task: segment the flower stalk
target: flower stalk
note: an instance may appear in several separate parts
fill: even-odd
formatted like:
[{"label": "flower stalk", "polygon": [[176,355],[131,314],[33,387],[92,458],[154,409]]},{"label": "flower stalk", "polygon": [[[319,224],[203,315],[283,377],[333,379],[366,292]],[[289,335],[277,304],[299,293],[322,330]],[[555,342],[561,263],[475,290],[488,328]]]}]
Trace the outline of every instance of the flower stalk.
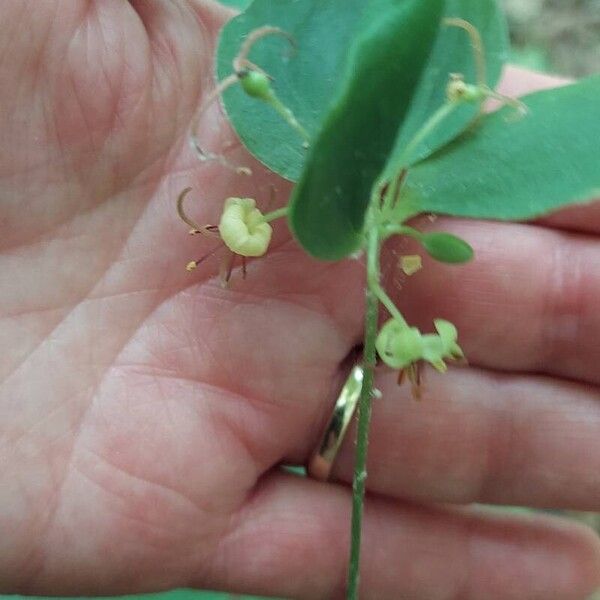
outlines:
[{"label": "flower stalk", "polygon": [[[361,538],[367,471],[368,436],[370,424],[373,393],[374,373],[376,362],[376,347],[379,307],[379,299],[372,285],[368,284],[366,290],[365,338],[363,355],[364,371],[363,385],[358,406],[358,417],[355,466],[353,485],[350,559],[349,566],[347,599],[352,600],[359,600]],[[375,205],[373,202],[367,225],[367,283],[375,282],[379,285],[380,274],[379,257],[381,245],[378,226],[374,222]]]}]

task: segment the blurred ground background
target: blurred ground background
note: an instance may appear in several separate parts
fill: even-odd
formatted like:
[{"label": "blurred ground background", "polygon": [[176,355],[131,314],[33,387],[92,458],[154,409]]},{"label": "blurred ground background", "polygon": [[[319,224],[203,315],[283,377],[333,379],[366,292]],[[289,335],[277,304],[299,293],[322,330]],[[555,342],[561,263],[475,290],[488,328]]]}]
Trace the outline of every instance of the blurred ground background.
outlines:
[{"label": "blurred ground background", "polygon": [[502,0],[508,16],[514,50],[513,60],[535,69],[548,71],[567,76],[577,77],[600,72],[600,0]]},{"label": "blurred ground background", "polygon": [[[569,77],[579,77],[600,72],[600,0],[501,0],[507,12],[513,46],[511,61],[533,69],[558,74]],[[239,596],[187,590],[178,590],[161,594],[124,597],[124,600],[224,600],[243,599]],[[552,511],[552,512],[576,519],[593,527],[600,533],[600,514]],[[248,4],[248,0],[227,0],[223,2],[240,8]],[[600,594],[597,594],[592,600],[600,600]],[[0,596],[0,600],[9,600],[9,597]],[[253,600],[246,596],[243,600]],[[516,509],[522,511],[528,509]]]}]

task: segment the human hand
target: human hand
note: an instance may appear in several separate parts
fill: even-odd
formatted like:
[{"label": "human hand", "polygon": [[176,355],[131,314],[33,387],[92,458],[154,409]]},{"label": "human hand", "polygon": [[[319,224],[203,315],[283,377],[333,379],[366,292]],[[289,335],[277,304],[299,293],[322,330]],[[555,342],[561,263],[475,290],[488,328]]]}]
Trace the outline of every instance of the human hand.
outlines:
[{"label": "human hand", "polygon": [[[177,220],[173,202],[183,187],[192,186],[189,208],[201,223],[217,221],[223,199],[233,194],[267,199],[272,185],[282,200],[290,189],[238,149],[227,153],[233,162],[252,166],[253,177],[238,176],[220,166],[199,164],[185,140],[192,118],[210,88],[215,35],[228,13],[209,1],[126,0],[36,2],[16,1],[1,3],[0,274],[0,588],[7,592],[54,594],[108,594],[193,586],[303,598],[343,597],[349,536],[352,431],[333,469],[336,483],[322,483],[281,473],[276,467],[282,461],[305,463],[331,413],[332,402],[345,378],[345,358],[362,338],[364,269],[360,262],[320,263],[306,257],[279,222],[269,254],[250,264],[246,281],[236,272],[229,290],[219,286],[216,261],[207,260],[190,275],[183,266],[210,249]],[[458,269],[433,264],[403,283],[401,306],[410,320],[428,330],[434,316],[455,321],[471,366],[440,376],[428,372],[423,402],[416,404],[386,371],[377,375],[383,397],[374,404],[361,584],[364,598],[580,599],[600,584],[600,545],[591,532],[573,524],[542,517],[495,516],[476,508],[446,506],[476,502],[600,510],[600,345],[600,318],[594,302],[600,295],[600,212],[595,204],[531,225],[440,220],[433,226],[460,233],[476,248],[476,262]],[[215,106],[202,122],[201,141],[216,150],[235,141]],[[503,91],[549,84],[512,70]]]}]

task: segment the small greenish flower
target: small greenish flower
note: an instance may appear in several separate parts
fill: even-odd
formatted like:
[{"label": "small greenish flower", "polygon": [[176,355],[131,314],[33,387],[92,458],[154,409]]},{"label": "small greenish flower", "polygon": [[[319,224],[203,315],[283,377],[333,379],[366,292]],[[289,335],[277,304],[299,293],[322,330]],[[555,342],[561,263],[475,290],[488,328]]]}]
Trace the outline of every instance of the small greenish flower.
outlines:
[{"label": "small greenish flower", "polygon": [[422,335],[416,327],[409,327],[395,319],[390,319],[383,326],[378,335],[376,342],[376,348],[382,360],[389,366],[394,369],[403,369],[423,358],[424,347]]},{"label": "small greenish flower", "polygon": [[441,319],[437,319],[433,322],[438,333],[423,335],[418,328],[409,326],[404,323],[392,318],[386,322],[379,332],[376,342],[376,349],[383,362],[392,368],[400,370],[400,382],[405,371],[413,385],[414,394],[418,397],[418,389],[420,382],[420,365],[423,361],[430,363],[437,371],[444,373],[447,369],[445,361],[463,358],[464,354],[457,342],[457,329],[451,322]]},{"label": "small greenish flower", "polygon": [[443,360],[454,360],[464,358],[464,354],[457,342],[457,330],[455,326],[448,321],[441,319],[437,319],[433,321],[438,334],[427,334],[422,336],[423,346],[423,359],[431,364],[440,372],[445,372],[448,368]]},{"label": "small greenish flower", "polygon": [[[251,257],[260,257],[266,253],[272,236],[272,228],[267,219],[256,206],[255,199],[230,197],[225,202],[219,225],[200,225],[188,215],[184,209],[183,203],[191,188],[186,188],[179,195],[177,201],[177,211],[180,218],[191,228],[189,233],[193,235],[200,234],[205,237],[218,240],[218,244],[199,259],[191,261],[185,266],[188,271],[192,271],[208,258],[225,249],[225,253],[222,257],[220,272],[223,285],[227,285],[232,274],[237,259],[241,256],[242,276],[246,278],[246,258]],[[272,219],[274,213],[269,213]]]},{"label": "small greenish flower", "polygon": [[263,215],[256,206],[255,200],[251,198],[238,198],[232,197],[225,201],[224,208],[219,225],[219,231],[221,238],[225,244],[232,252],[245,257],[256,257],[264,255],[268,248],[272,234],[272,226],[266,222]]},{"label": "small greenish flower", "polygon": [[250,97],[257,98],[269,103],[272,102],[274,94],[271,86],[269,77],[264,72],[249,70],[244,70],[238,74],[239,81],[243,89]]}]

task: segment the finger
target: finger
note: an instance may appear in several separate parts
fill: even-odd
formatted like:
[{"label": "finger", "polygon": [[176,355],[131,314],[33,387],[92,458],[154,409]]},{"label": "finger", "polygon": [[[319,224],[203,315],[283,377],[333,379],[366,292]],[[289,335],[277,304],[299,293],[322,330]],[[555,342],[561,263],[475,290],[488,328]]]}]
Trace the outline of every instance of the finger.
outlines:
[{"label": "finger", "polygon": [[[368,460],[368,486],[371,491],[392,496],[416,500],[458,503],[478,502],[599,511],[600,501],[600,389],[546,378],[499,375],[476,369],[454,368],[444,375],[429,371],[425,373],[421,402],[414,401],[407,386],[398,387],[396,374],[386,370],[377,374],[376,383],[383,396],[373,401],[373,408]],[[334,466],[332,476],[348,483],[352,480],[355,449],[355,425],[347,434]],[[307,432],[305,455],[296,459],[305,460],[318,441]],[[321,431],[331,417],[331,405],[322,408]]]},{"label": "finger", "polygon": [[600,201],[596,200],[581,206],[576,206],[564,209],[551,215],[538,220],[539,223],[547,226],[579,232],[585,232],[595,234],[600,234]]},{"label": "finger", "polygon": [[[391,260],[387,286],[405,313],[408,321],[430,331],[432,318],[445,318],[457,324],[460,341],[470,362],[477,365],[495,369],[546,373],[600,384],[600,346],[597,342],[600,332],[600,313],[597,309],[597,299],[600,295],[600,248],[595,238],[529,225],[439,219],[432,224],[423,222],[423,228],[451,231],[467,240],[475,248],[475,258],[471,263],[456,268],[425,258],[423,270],[409,278],[402,276],[397,267],[397,256]],[[391,249],[392,256],[411,253],[419,249],[400,238]]]},{"label": "finger", "polygon": [[[462,600],[583,599],[600,583],[600,552],[598,540],[587,529],[544,518],[521,519],[492,516],[484,512],[413,507],[372,497],[367,500],[362,547],[361,597],[381,600],[403,598],[409,599],[458,598]],[[210,569],[192,583],[200,586],[299,599],[336,599],[344,597],[349,541],[350,489],[274,474],[256,491],[249,503],[234,520],[230,532],[222,542]]]},{"label": "finger", "polygon": [[[131,385],[131,380],[182,380],[191,382],[199,388],[189,397],[190,406],[196,406],[203,397],[221,421],[228,423],[250,449],[255,469],[261,473],[281,461],[284,455],[302,449],[308,432],[319,420],[322,404],[331,402],[342,384],[343,374],[339,366],[361,338],[363,295],[355,292],[362,286],[364,270],[357,260],[333,264],[314,261],[291,244],[249,265],[246,281],[238,275],[225,290],[216,278],[192,282],[179,291],[170,290],[157,309],[140,325],[131,342],[121,351],[115,367]],[[104,314],[123,314],[118,300],[124,295],[135,295],[135,281],[114,300],[100,296],[98,300],[112,308],[93,318],[101,323]],[[154,267],[174,270],[168,259]],[[127,395],[130,402],[132,391],[123,390],[111,396]],[[151,277],[156,276],[149,264],[147,270],[137,269]],[[339,303],[340,295],[347,299]]]},{"label": "finger", "polygon": [[[325,397],[333,377],[337,376],[340,364],[359,340],[362,326],[362,296],[354,293],[362,282],[362,269],[358,263],[342,263],[334,265],[317,262],[290,245],[287,250],[281,249],[248,266],[247,280],[238,273],[225,290],[216,277],[189,283],[188,287],[168,298],[140,333],[148,347],[133,348],[136,358],[129,361],[139,364],[142,360],[148,367],[166,368],[191,378],[227,388],[235,387],[235,392],[261,403],[271,403],[284,406],[305,405],[311,399]],[[153,339],[155,326],[167,331],[160,339]],[[346,295],[349,301],[342,303],[338,302],[340,293]]]},{"label": "finger", "polygon": [[541,73],[536,71],[508,64],[505,68],[498,86],[499,93],[512,97],[516,97],[542,90],[568,84],[569,80],[563,77]]}]

